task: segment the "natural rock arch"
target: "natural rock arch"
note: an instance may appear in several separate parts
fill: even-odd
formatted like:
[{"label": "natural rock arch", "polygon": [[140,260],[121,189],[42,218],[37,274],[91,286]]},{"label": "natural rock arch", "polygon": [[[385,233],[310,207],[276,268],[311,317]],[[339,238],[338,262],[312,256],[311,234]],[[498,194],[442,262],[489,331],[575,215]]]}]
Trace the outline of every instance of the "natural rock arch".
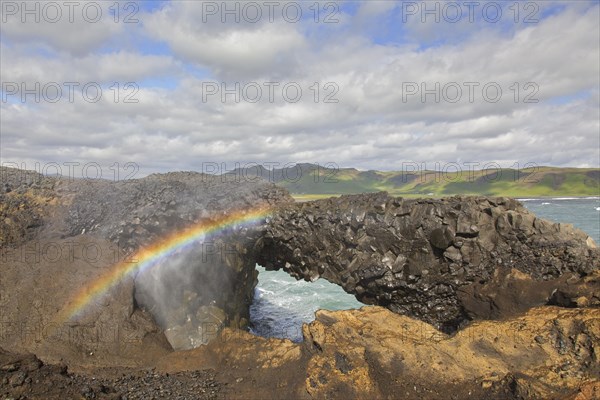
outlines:
[{"label": "natural rock arch", "polygon": [[258,262],[268,269],[282,269],[299,279],[313,280],[321,277],[338,284],[365,303],[382,305],[397,313],[416,317],[447,331],[453,331],[469,320],[498,318],[517,314],[532,307],[549,303],[570,306],[587,301],[598,302],[599,284],[586,282],[584,278],[593,271],[600,269],[600,254],[593,241],[588,235],[568,224],[555,224],[537,217],[512,198],[456,197],[438,199],[407,199],[391,197],[385,193],[345,196],[319,201],[286,205],[281,208],[267,225],[261,240]]}]

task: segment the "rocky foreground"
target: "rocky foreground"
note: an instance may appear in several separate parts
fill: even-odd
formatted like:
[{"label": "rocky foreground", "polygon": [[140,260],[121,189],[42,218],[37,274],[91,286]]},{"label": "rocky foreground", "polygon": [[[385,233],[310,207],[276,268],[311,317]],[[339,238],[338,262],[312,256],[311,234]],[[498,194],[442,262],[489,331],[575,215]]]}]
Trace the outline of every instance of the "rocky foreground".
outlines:
[{"label": "rocky foreground", "polygon": [[[358,398],[591,399],[600,397],[600,253],[591,239],[575,228],[538,219],[514,200],[501,198],[452,198],[441,200],[405,200],[381,194],[351,196],[295,205],[285,191],[267,182],[240,182],[194,173],[169,173],[126,182],[84,181],[44,177],[34,173],[1,168],[0,203],[0,395],[4,398],[188,399],[221,398]],[[245,331],[256,278],[255,263],[271,269],[283,269],[297,278],[331,280],[370,306],[358,310],[317,313],[315,321],[303,327],[304,342],[256,337]],[[234,225],[208,238],[211,248],[195,248],[173,268],[162,267],[145,274],[135,271],[90,304],[84,313],[62,321],[57,318],[70,303],[75,292],[133,254],[174,231],[218,218],[233,211],[269,207],[272,215],[251,225]]]},{"label": "rocky foreground", "polygon": [[92,374],[82,374],[70,373],[65,364],[51,365],[45,364],[32,354],[14,354],[0,350],[0,395],[7,399],[29,398],[50,399],[120,399],[124,400],[171,399],[187,400],[200,399],[215,399],[221,397],[222,385],[214,380],[214,371],[205,370],[170,374],[164,374],[151,370],[142,371],[114,369]]},{"label": "rocky foreground", "polygon": [[500,322],[485,321],[470,325],[453,336],[445,335],[428,324],[395,314],[381,307],[365,307],[359,310],[331,312],[319,311],[314,322],[304,327],[304,341],[298,344],[286,340],[255,337],[247,332],[225,328],[210,344],[191,350],[170,353],[141,369],[107,368],[71,373],[65,364],[45,365],[33,355],[18,355],[0,352],[0,394],[11,398],[172,399],[249,398],[272,399],[290,398],[457,399],[596,399],[600,394],[600,365],[597,359],[600,325],[598,310],[551,307],[535,308],[520,317]]}]

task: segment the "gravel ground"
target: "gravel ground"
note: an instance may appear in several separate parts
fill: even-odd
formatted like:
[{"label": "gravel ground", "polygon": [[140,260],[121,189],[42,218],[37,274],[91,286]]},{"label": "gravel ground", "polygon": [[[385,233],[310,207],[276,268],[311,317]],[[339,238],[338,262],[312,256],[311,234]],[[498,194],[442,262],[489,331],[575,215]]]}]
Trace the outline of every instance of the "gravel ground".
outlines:
[{"label": "gravel ground", "polygon": [[171,374],[158,373],[152,370],[138,371],[112,369],[104,376],[90,376],[82,374],[70,373],[65,365],[45,365],[33,355],[18,355],[0,351],[0,398],[4,400],[37,399],[89,399],[132,400],[171,399],[175,400],[214,399],[223,397],[221,393],[222,385],[215,380],[215,373],[211,370],[194,371]]}]

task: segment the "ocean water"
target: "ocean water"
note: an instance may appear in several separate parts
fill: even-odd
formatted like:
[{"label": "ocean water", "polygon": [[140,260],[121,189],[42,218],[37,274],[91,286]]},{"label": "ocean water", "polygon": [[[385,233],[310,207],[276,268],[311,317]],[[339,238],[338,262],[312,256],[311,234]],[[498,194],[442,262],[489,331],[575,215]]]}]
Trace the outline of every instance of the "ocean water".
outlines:
[{"label": "ocean water", "polygon": [[[359,308],[364,305],[357,301],[354,296],[345,292],[342,288],[323,279],[313,282],[297,281],[283,271],[266,271],[263,267],[257,266],[259,282],[255,290],[255,299],[250,309],[251,321],[253,325],[252,332],[260,336],[286,338],[296,341],[302,341],[302,324],[314,321],[314,312],[319,309],[336,310]],[[586,232],[600,245],[600,197],[580,198],[520,199],[525,206],[539,217],[556,222],[571,223],[576,227]]]},{"label": "ocean water", "polygon": [[250,331],[259,336],[285,338],[298,342],[302,340],[302,324],[313,321],[315,311],[319,309],[336,310],[359,308],[365,306],[352,295],[347,293],[339,286],[320,278],[316,282],[297,281],[282,270],[276,271],[266,271],[263,267],[257,266],[259,283],[255,289],[254,301],[250,308],[251,320],[253,327]]},{"label": "ocean water", "polygon": [[556,222],[569,223],[586,232],[600,246],[600,197],[589,197],[587,198],[560,198],[538,199],[519,199],[526,208],[533,212],[539,217]]}]

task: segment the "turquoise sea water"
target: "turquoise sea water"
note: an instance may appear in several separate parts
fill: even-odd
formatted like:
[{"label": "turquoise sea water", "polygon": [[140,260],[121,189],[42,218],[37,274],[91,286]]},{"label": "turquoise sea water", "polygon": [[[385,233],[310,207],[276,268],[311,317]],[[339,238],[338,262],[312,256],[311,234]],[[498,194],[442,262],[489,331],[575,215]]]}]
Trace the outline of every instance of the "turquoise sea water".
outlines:
[{"label": "turquoise sea water", "polygon": [[353,295],[347,293],[339,286],[322,279],[313,282],[297,281],[282,270],[278,271],[267,271],[261,267],[257,266],[259,273],[259,282],[256,288],[254,301],[250,309],[251,319],[254,326],[252,332],[260,336],[286,338],[296,341],[302,341],[301,323],[307,323],[314,320],[314,312],[319,309],[336,310],[359,308],[365,305],[355,299]]},{"label": "turquoise sea water", "polygon": [[[250,309],[253,326],[252,332],[261,336],[287,338],[296,341],[302,341],[301,325],[314,320],[314,312],[319,309],[337,310],[344,309],[359,308],[364,305],[357,301],[354,296],[347,293],[340,287],[323,279],[313,282],[297,281],[282,271],[267,271],[261,267],[257,267],[259,273],[254,302]],[[600,197],[578,199],[570,198],[538,199],[521,199],[522,203],[539,217],[556,222],[571,223],[576,227],[583,230],[600,245]]]}]

